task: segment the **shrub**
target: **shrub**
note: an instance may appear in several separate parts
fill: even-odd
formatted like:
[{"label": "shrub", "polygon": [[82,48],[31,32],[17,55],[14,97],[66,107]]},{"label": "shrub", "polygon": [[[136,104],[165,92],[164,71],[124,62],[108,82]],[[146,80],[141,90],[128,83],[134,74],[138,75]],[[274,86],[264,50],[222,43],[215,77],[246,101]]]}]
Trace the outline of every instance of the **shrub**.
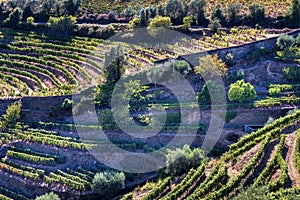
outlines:
[{"label": "shrub", "polygon": [[189,13],[197,23],[199,25],[203,26],[207,26],[207,20],[205,15],[205,11],[204,8],[206,4],[205,0],[191,0],[188,5],[188,11]]},{"label": "shrub", "polygon": [[16,28],[19,23],[20,23],[22,16],[22,10],[19,9],[21,8],[16,7],[18,8],[16,8],[10,13],[8,18],[7,19],[3,21],[3,25],[11,28]]},{"label": "shrub", "polygon": [[167,155],[166,166],[166,173],[172,175],[178,175],[188,171],[189,168],[198,166],[204,158],[204,154],[203,150],[196,148],[197,149],[192,149],[187,145],[185,145],[182,149],[178,148],[174,150],[170,150]]},{"label": "shrub", "polygon": [[287,67],[283,69],[284,76],[286,80],[291,81],[300,81],[300,66],[295,66],[291,67]]},{"label": "shrub", "polygon": [[236,101],[241,103],[242,102],[254,100],[257,96],[256,92],[253,86],[249,83],[245,83],[244,80],[240,80],[235,83],[230,85],[230,88],[228,92],[228,97],[230,101]]},{"label": "shrub", "polygon": [[228,79],[233,82],[237,82],[236,81],[244,79],[244,70],[240,69],[241,70],[235,71],[233,72],[228,75]]},{"label": "shrub", "polygon": [[265,9],[263,5],[258,4],[254,3],[255,4],[250,4],[249,6],[250,14],[250,18],[253,24],[260,24],[260,25],[264,23],[265,17]]},{"label": "shrub", "polygon": [[222,92],[222,88],[214,82],[210,80],[206,82],[206,83],[203,87],[201,91],[197,93],[197,99],[201,105],[207,105],[211,104],[211,99],[210,90],[214,92],[212,93],[220,93]]},{"label": "shrub", "polygon": [[227,66],[232,66],[236,63],[234,61],[234,57],[233,53],[229,52],[227,54],[226,52],[225,58],[225,62]]},{"label": "shrub", "polygon": [[191,69],[192,70],[189,64],[190,63],[185,62],[187,61],[182,61],[176,60],[176,61],[172,63],[172,67],[176,70],[183,75],[185,75],[185,76],[190,73]]},{"label": "shrub", "polygon": [[293,36],[285,35],[281,35],[277,40],[276,44],[280,49],[281,50],[286,51],[290,49],[295,42],[295,38]]},{"label": "shrub", "polygon": [[215,18],[211,20],[210,21],[210,22],[208,26],[210,30],[212,33],[216,33],[220,31],[218,30],[223,26],[220,24],[220,20],[216,18]]},{"label": "shrub", "polygon": [[179,24],[182,23],[183,18],[185,14],[184,11],[184,6],[181,0],[168,0],[167,4],[165,8],[165,15],[169,17],[175,24]]},{"label": "shrub", "polygon": [[26,19],[26,23],[30,25],[32,25],[34,22],[34,17],[29,17]]},{"label": "shrub", "polygon": [[171,20],[169,17],[164,17],[158,16],[151,20],[149,25],[148,28],[163,27],[168,28],[172,25]]},{"label": "shrub", "polygon": [[300,24],[300,1],[298,0],[292,0],[292,4],[286,16],[287,20],[287,24],[292,27],[298,27]]},{"label": "shrub", "polygon": [[193,21],[191,16],[187,16],[183,18],[184,29],[185,28],[187,31],[189,29],[192,23],[192,21]]},{"label": "shrub", "polygon": [[203,77],[201,78],[205,78],[207,81],[214,78],[218,76],[223,76],[227,73],[227,69],[225,63],[220,59],[219,59],[217,54],[213,55],[207,55],[203,57],[200,58],[199,61],[200,64],[194,68],[194,72],[198,75]]},{"label": "shrub", "polygon": [[242,7],[243,6],[239,3],[232,3],[234,4],[229,4],[227,8],[227,15],[228,13],[229,22],[231,26],[235,26],[235,25],[239,24],[241,16],[239,14]]},{"label": "shrub", "polygon": [[128,23],[130,24],[130,28],[135,29],[140,27],[141,25],[140,26],[141,22],[140,18],[137,17],[133,19]]},{"label": "shrub", "polygon": [[14,103],[7,108],[6,112],[2,117],[2,119],[0,123],[0,130],[3,130],[7,128],[14,128],[16,125],[17,120],[20,118],[20,115],[22,103],[19,101]]},{"label": "shrub", "polygon": [[268,92],[269,92],[270,96],[274,97],[279,95],[281,91],[280,88],[270,88]]},{"label": "shrub", "polygon": [[37,200],[60,200],[59,196],[56,194],[52,192],[50,193],[45,194],[41,196],[39,196],[35,199]]},{"label": "shrub", "polygon": [[218,19],[220,20],[220,24],[224,26],[226,24],[226,20],[225,16],[224,16],[221,8],[221,4],[217,4],[213,10],[211,14],[211,19]]},{"label": "shrub", "polygon": [[93,191],[97,193],[103,198],[100,199],[111,199],[112,197],[123,189],[124,189],[125,185],[125,176],[123,172],[120,173],[118,172],[105,171],[103,172],[97,173],[94,177],[93,181],[91,182],[93,183],[92,187]]}]

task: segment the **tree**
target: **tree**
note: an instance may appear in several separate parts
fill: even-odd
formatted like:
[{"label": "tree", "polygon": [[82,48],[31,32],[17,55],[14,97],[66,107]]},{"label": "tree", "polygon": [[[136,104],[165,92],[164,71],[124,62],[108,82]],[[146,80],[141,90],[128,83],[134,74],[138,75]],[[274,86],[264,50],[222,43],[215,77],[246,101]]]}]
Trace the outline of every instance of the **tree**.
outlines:
[{"label": "tree", "polygon": [[216,33],[219,32],[219,31],[222,26],[220,23],[220,20],[216,18],[211,20],[210,21],[210,22],[208,26],[210,30],[212,33]]},{"label": "tree", "polygon": [[104,68],[107,80],[107,82],[116,83],[121,77],[125,70],[124,66],[126,58],[123,47],[119,44],[117,47],[113,47],[109,50],[111,51],[105,53],[105,57]]},{"label": "tree", "polygon": [[195,74],[201,76],[206,79],[206,81],[210,80],[218,76],[223,76],[227,73],[227,69],[225,63],[220,59],[219,59],[217,54],[213,55],[207,55],[199,59],[199,66],[196,66],[194,69]]},{"label": "tree", "polygon": [[221,4],[217,4],[214,8],[211,15],[211,19],[218,19],[220,20],[220,24],[224,26],[226,25],[226,19],[221,8]]},{"label": "tree", "polygon": [[240,14],[239,14],[242,7],[242,4],[238,3],[232,3],[234,4],[229,4],[227,8],[227,12],[229,20],[229,24],[232,26],[238,25],[239,24],[241,19],[239,18],[241,18]]},{"label": "tree", "polygon": [[18,8],[16,8],[10,13],[8,18],[7,19],[3,21],[4,26],[6,26],[12,28],[16,28],[19,23],[20,23],[22,16],[22,10],[19,9],[21,8],[16,7]]},{"label": "tree", "polygon": [[293,47],[296,45],[296,41],[294,37],[293,36],[285,35],[281,35],[277,40],[276,44],[282,52],[281,58],[287,60],[294,60],[294,59],[297,54],[297,48]]},{"label": "tree", "polygon": [[118,172],[105,171],[103,172],[97,173],[94,177],[92,183],[93,183],[92,188],[94,192],[98,193],[101,197],[101,199],[111,199],[112,197],[123,189],[124,189],[125,185],[125,176],[123,172],[120,173]]},{"label": "tree", "polygon": [[197,93],[197,98],[198,102],[202,105],[210,105],[211,103],[211,98],[210,91],[214,93],[222,93],[222,89],[220,85],[218,85],[214,82],[210,80],[206,82],[201,91]]},{"label": "tree", "polygon": [[59,196],[56,194],[52,192],[50,193],[48,193],[41,196],[39,196],[34,200],[60,200]]},{"label": "tree", "polygon": [[165,15],[171,18],[171,21],[176,24],[178,24],[182,23],[183,18],[185,14],[184,11],[184,6],[181,0],[168,0],[168,2],[165,9]]},{"label": "tree", "polygon": [[288,25],[292,27],[296,27],[300,26],[300,0],[292,0],[292,4],[288,12],[286,17],[287,19]]},{"label": "tree", "polygon": [[147,27],[148,23],[148,18],[146,14],[146,12],[144,8],[142,8],[140,12],[140,26],[143,27]]},{"label": "tree", "polygon": [[47,24],[51,31],[56,32],[63,32],[61,33],[72,32],[74,29],[74,27],[76,23],[76,17],[70,16],[67,17],[65,16],[63,17],[50,17],[49,22],[48,20]]},{"label": "tree", "polygon": [[25,20],[29,17],[32,17],[33,16],[33,12],[30,4],[28,3],[26,3],[25,7],[22,14],[22,20],[26,21]]},{"label": "tree", "polygon": [[163,17],[160,16],[156,17],[150,21],[150,23],[148,27],[149,29],[152,28],[162,27],[167,28],[171,26],[172,25],[171,20],[169,17]]},{"label": "tree", "polygon": [[244,80],[240,80],[235,83],[230,85],[230,88],[228,92],[228,97],[230,101],[235,101],[241,103],[246,101],[250,101],[254,100],[257,96],[256,92],[253,86],[249,83],[245,83]]},{"label": "tree", "polygon": [[63,2],[63,6],[65,11],[65,15],[70,15],[75,16],[77,13],[80,7],[81,1],[82,0],[66,0]]},{"label": "tree", "polygon": [[17,122],[20,117],[21,108],[22,104],[20,101],[14,103],[7,108],[6,112],[2,117],[1,121],[0,122],[0,131],[2,131],[6,129],[7,128],[11,128],[15,127]]},{"label": "tree", "polygon": [[186,145],[182,148],[177,148],[174,150],[169,150],[167,154],[166,165],[166,174],[173,175],[179,175],[185,172],[187,172],[190,168],[198,166],[204,158],[204,154],[203,150],[197,148],[193,149],[191,149],[191,147],[187,145]]},{"label": "tree", "polygon": [[157,16],[164,16],[165,14],[165,7],[161,4],[160,4],[157,9]]},{"label": "tree", "polygon": [[265,17],[265,9],[263,5],[254,3],[255,4],[250,4],[249,6],[250,14],[250,18],[253,24],[258,24],[262,25],[264,23]]},{"label": "tree", "polygon": [[204,8],[206,4],[205,0],[191,0],[188,5],[188,13],[191,15],[198,25],[206,26],[208,22],[205,15],[205,11]]}]

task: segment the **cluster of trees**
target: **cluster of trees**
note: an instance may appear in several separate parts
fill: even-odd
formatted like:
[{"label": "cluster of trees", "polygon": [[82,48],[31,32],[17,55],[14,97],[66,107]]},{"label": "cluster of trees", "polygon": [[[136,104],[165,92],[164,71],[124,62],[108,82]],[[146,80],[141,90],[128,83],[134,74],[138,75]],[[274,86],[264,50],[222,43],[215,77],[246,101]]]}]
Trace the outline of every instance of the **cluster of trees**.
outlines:
[{"label": "cluster of trees", "polygon": [[[242,13],[243,5],[239,3],[234,3],[228,4],[227,9],[222,10],[220,3],[216,5],[210,14],[210,18],[208,18],[208,14],[205,12],[206,0],[191,0],[188,2],[180,0],[168,0],[167,5],[160,5],[156,7],[152,5],[148,7],[139,9],[135,12],[130,7],[123,11],[123,16],[126,12],[126,18],[134,17],[131,23],[136,25],[132,27],[146,27],[150,24],[152,20],[159,16],[161,17],[168,17],[174,26],[183,24],[188,25],[194,25],[208,27],[214,32],[216,32],[223,26],[230,26],[230,27],[244,24],[254,26],[267,25],[265,24],[270,23],[266,20],[265,9],[264,5],[256,3],[249,4],[248,8],[249,12],[243,15]],[[278,17],[283,25],[291,27],[298,27],[300,24],[300,0],[293,0],[291,7],[285,16],[280,16]],[[163,20],[163,18],[158,19]]]},{"label": "cluster of trees", "polygon": [[70,16],[74,16],[79,12],[81,0],[65,0],[61,1],[57,0],[49,0],[37,1],[25,0],[23,1],[13,0],[6,3],[1,2],[0,7],[1,5],[0,14],[0,25],[11,28],[17,28],[21,26],[21,24],[27,24],[27,28],[28,27],[32,26],[34,22],[49,22],[51,24],[50,28],[53,29],[54,22],[56,22],[57,27],[55,27],[58,31],[67,32],[71,29],[73,30],[73,26],[76,21],[76,18],[74,21],[74,17],[67,17]]}]

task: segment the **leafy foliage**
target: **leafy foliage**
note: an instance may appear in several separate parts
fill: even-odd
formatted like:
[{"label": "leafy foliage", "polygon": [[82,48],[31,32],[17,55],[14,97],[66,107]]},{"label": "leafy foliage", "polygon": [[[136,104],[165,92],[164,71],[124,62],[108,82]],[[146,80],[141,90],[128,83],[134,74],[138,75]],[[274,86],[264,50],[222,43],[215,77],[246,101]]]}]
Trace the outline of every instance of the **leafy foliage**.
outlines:
[{"label": "leafy foliage", "polygon": [[7,128],[14,128],[16,125],[17,120],[20,118],[20,115],[22,103],[19,101],[14,103],[7,108],[6,112],[2,117],[1,121],[0,122],[0,130],[5,130]]},{"label": "leafy foliage", "polygon": [[200,65],[195,67],[194,70],[195,73],[203,78],[207,79],[206,80],[206,81],[214,79],[216,77],[224,77],[227,72],[227,68],[224,62],[220,59],[219,59],[217,54],[213,55],[207,55],[203,57],[202,56],[199,60]]},{"label": "leafy foliage", "polygon": [[240,80],[235,83],[230,85],[230,88],[228,92],[228,97],[230,101],[236,101],[241,103],[242,102],[254,100],[257,97],[256,92],[253,86],[249,83],[245,83],[244,80]]},{"label": "leafy foliage", "polygon": [[105,171],[103,172],[97,173],[94,178],[93,181],[92,189],[102,197],[104,198],[102,199],[110,199],[117,193],[124,189],[124,185],[125,177],[124,173],[120,172],[122,173],[115,172]]}]

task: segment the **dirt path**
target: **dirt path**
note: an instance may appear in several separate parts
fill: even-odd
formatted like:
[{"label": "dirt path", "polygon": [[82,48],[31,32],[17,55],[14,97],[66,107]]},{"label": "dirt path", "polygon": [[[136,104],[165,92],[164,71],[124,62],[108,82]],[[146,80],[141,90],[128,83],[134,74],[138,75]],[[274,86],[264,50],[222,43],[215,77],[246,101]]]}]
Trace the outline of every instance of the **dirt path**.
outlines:
[{"label": "dirt path", "polygon": [[286,139],[285,144],[288,148],[287,156],[286,157],[286,161],[288,165],[288,174],[292,182],[293,186],[293,187],[298,186],[299,186],[300,182],[300,175],[296,167],[294,160],[294,156],[296,144],[296,132],[295,132],[291,134],[288,134]]}]

